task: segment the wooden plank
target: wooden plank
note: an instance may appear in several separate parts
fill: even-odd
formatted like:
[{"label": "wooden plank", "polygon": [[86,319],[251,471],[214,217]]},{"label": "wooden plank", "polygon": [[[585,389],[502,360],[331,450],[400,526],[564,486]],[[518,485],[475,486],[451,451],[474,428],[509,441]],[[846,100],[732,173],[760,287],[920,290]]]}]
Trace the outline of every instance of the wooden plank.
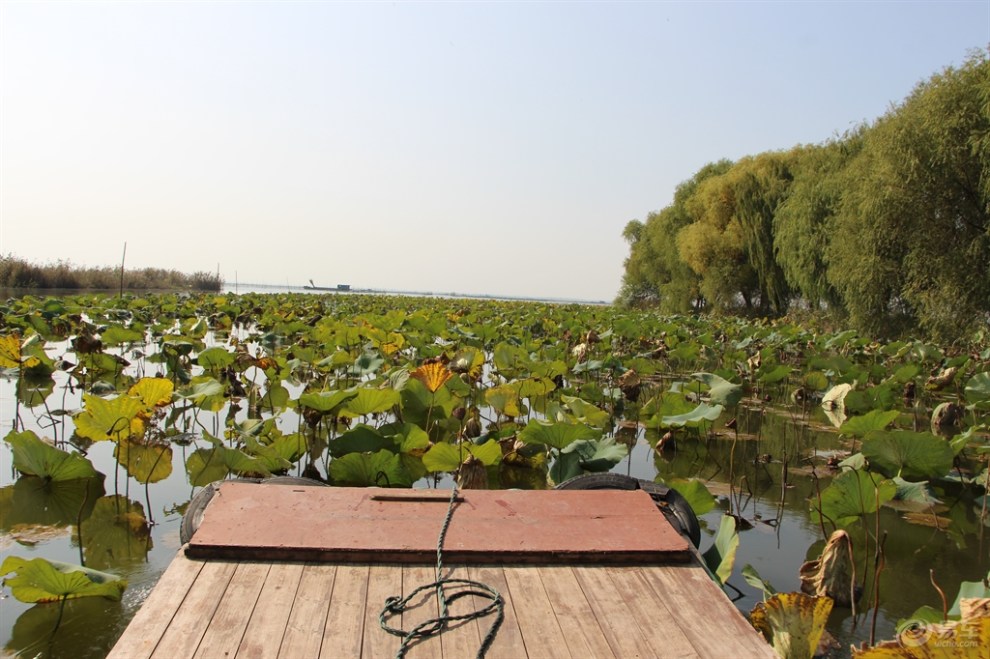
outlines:
[{"label": "wooden plank", "polygon": [[[481,641],[477,619],[471,619],[452,623],[442,632],[441,641],[442,652],[444,657],[472,657],[477,656]],[[485,606],[488,602],[482,598],[477,598],[473,596],[463,596],[448,605],[448,615],[465,615]],[[468,579],[466,567],[444,567],[443,577],[454,579]],[[464,586],[454,585],[448,585],[445,589],[447,598],[460,591],[464,590]]]},{"label": "wooden plank", "polygon": [[236,654],[237,658],[258,659],[277,656],[304,568],[303,563],[277,563],[272,565]]},{"label": "wooden plank", "polygon": [[[360,657],[362,650],[362,641],[365,616],[360,614],[366,609],[367,601],[369,565],[342,565],[337,567],[337,574],[327,615],[323,641],[319,656],[325,659],[337,659],[341,657]],[[311,657],[316,655],[294,655]]]},{"label": "wooden plank", "polygon": [[656,597],[654,592],[635,567],[607,566],[598,569],[603,572],[624,601],[639,629],[653,650],[655,656],[684,657],[698,657],[699,653],[671,615],[668,604],[669,600]]},{"label": "wooden plank", "polygon": [[610,621],[598,621],[570,566],[548,566],[539,568],[537,571],[565,638],[570,652],[575,657],[588,657],[605,658],[614,656],[600,625],[608,625]]},{"label": "wooden plank", "polygon": [[400,642],[399,638],[388,633],[380,627],[379,616],[388,597],[402,597],[402,566],[393,566],[371,565],[368,574],[366,604],[364,610],[364,618],[362,656],[369,657],[394,657]]},{"label": "wooden plank", "polygon": [[[431,588],[422,591],[410,600],[406,608],[399,619],[392,618],[390,626],[409,632],[422,623],[435,618],[439,615],[438,602],[435,589]],[[405,565],[402,569],[403,598],[409,596],[416,589],[434,582],[436,577],[434,567],[428,566]],[[414,641],[409,647],[407,655],[410,659],[419,659],[443,656],[440,636],[433,636]],[[399,647],[402,637],[394,636],[395,648]]]},{"label": "wooden plank", "polygon": [[[716,657],[724,654],[727,647],[731,646],[734,656],[771,658],[777,656],[760,634],[752,627],[701,567],[697,566],[659,566],[639,568],[644,580],[650,584],[658,599],[669,602],[668,609],[673,620],[702,656]],[[712,627],[719,629],[719,634],[711,634]]]},{"label": "wooden plank", "polygon": [[[486,656],[489,659],[515,659],[528,656],[526,646],[518,623],[511,592],[502,567],[496,566],[471,566],[468,571],[469,578],[484,583],[498,591],[504,600],[504,619]],[[487,634],[493,622],[492,617],[488,617],[479,623],[482,635]]]},{"label": "wooden plank", "polygon": [[638,627],[642,624],[634,619],[622,595],[616,589],[600,566],[574,566],[573,572],[585,595],[614,655],[621,657],[652,657],[656,655]]},{"label": "wooden plank", "polygon": [[237,566],[237,562],[217,561],[205,564],[154,651],[152,656],[168,659],[193,656],[226,590],[232,576]]},{"label": "wooden plank", "polygon": [[201,659],[230,656],[236,653],[271,567],[269,563],[244,562],[238,565],[230,581],[219,606],[214,614],[194,656]]},{"label": "wooden plank", "polygon": [[332,592],[335,585],[337,570],[336,566],[327,564],[306,564],[303,569],[298,588],[286,624],[278,656],[293,659],[297,657],[315,657],[321,652],[327,621],[327,610],[331,603]]},{"label": "wooden plank", "polygon": [[530,657],[557,657],[566,658],[571,656],[563,632],[558,624],[548,597],[540,580],[537,567],[505,567],[503,571],[512,596],[514,608],[518,614],[517,620],[528,652]]},{"label": "wooden plank", "polygon": [[[231,559],[340,561],[377,563],[400,562],[432,563],[435,557],[437,532],[448,508],[442,497],[398,494],[381,488],[332,488],[223,482],[205,510],[202,522],[186,548],[189,557]],[[646,491],[598,490],[463,490],[444,543],[447,564],[492,562],[567,563],[578,561],[648,564],[690,560],[689,542],[670,525]]]},{"label": "wooden plank", "polygon": [[134,617],[108,656],[113,659],[144,659],[150,657],[158,643],[203,567],[203,562],[190,560],[180,551],[166,570],[153,590]]}]

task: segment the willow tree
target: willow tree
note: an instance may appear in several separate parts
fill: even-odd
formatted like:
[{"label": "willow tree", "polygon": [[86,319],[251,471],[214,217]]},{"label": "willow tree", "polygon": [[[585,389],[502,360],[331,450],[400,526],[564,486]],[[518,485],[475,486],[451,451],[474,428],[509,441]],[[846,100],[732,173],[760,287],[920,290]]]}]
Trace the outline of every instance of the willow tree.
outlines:
[{"label": "willow tree", "polygon": [[865,132],[862,150],[843,172],[845,191],[828,252],[828,279],[840,292],[855,324],[878,333],[897,328],[898,319],[906,328],[916,324],[930,334],[943,337],[958,336],[960,330],[973,324],[990,311],[990,197],[987,180],[990,175],[990,150],[986,139],[990,129],[990,63],[986,53],[977,53],[958,69],[949,68],[918,85],[906,100],[886,114]]}]

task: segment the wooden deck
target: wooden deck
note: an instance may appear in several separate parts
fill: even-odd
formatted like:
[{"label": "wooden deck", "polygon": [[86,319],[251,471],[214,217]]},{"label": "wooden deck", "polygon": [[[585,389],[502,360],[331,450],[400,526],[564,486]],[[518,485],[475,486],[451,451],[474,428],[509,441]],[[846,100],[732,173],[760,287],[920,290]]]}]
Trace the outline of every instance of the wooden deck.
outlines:
[{"label": "wooden deck", "polygon": [[[394,656],[401,639],[380,629],[378,618],[386,597],[402,595],[435,579],[432,566],[229,561],[188,559],[181,551],[109,655],[113,659],[153,657],[176,659],[187,657],[275,657],[374,658]],[[498,589],[506,601],[504,621],[487,656],[493,659],[624,657],[777,657],[702,568],[687,563],[662,566],[583,565],[579,566],[454,566],[452,577],[476,579]],[[408,657],[474,658],[491,621],[489,617],[453,628],[412,647]],[[403,616],[400,627],[407,630],[436,614],[436,599],[422,594],[418,606]],[[475,607],[470,597],[453,602],[452,614]]]},{"label": "wooden deck", "polygon": [[[379,658],[395,656],[402,640],[380,628],[379,617],[388,597],[403,597],[435,580],[436,536],[448,506],[436,492],[393,493],[373,488],[330,488],[224,483],[205,507],[199,528],[174,560],[110,654],[113,659],[158,657],[172,659],[192,657]],[[505,602],[505,618],[487,655],[491,658],[776,657],[701,566],[700,558],[643,491],[465,491],[460,495],[444,545],[444,577],[478,581],[498,590]],[[441,634],[417,642],[406,656],[460,659],[475,657],[495,615],[452,625]],[[407,630],[438,615],[438,599],[433,589],[423,592],[391,626]],[[453,601],[449,611],[454,616],[482,608],[489,602],[471,595]]]}]

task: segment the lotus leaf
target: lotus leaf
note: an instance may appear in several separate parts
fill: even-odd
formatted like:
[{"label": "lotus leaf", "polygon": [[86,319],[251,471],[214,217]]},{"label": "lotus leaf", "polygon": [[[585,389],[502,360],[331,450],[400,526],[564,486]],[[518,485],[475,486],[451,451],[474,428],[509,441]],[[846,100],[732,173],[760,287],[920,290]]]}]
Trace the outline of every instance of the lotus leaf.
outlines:
[{"label": "lotus leaf", "polygon": [[732,573],[736,553],[739,543],[739,536],[736,529],[736,519],[730,515],[723,515],[720,522],[719,528],[712,546],[704,552],[703,557],[708,568],[720,584],[724,584]]},{"label": "lotus leaf", "polygon": [[199,353],[197,360],[197,364],[207,371],[218,371],[234,364],[236,360],[236,356],[220,346],[215,346],[203,351]]},{"label": "lotus leaf", "polygon": [[567,407],[571,412],[576,420],[598,428],[604,428],[609,422],[610,417],[607,412],[592,404],[578,397],[561,395],[560,399]]},{"label": "lotus leaf", "polygon": [[26,357],[22,355],[22,349],[21,338],[17,333],[0,336],[0,368],[30,368],[41,362],[37,357],[29,356]]},{"label": "lotus leaf", "polygon": [[975,375],[969,380],[965,386],[965,397],[971,404],[983,407],[990,405],[990,372],[982,372]]},{"label": "lotus leaf", "polygon": [[531,419],[526,426],[518,435],[519,440],[526,444],[542,444],[555,449],[561,450],[571,443],[581,439],[598,439],[602,432],[582,423],[552,422],[548,423],[537,419]]},{"label": "lotus leaf", "polygon": [[579,457],[581,469],[585,471],[596,472],[606,472],[628,456],[628,447],[622,443],[617,443],[613,438],[603,438],[601,439],[580,439],[569,444],[560,451],[561,455],[573,453]]},{"label": "lotus leaf", "polygon": [[522,412],[519,406],[520,397],[517,389],[507,384],[492,388],[485,391],[485,399],[488,404],[500,414],[512,418],[521,416]]},{"label": "lotus leaf", "polygon": [[21,374],[17,381],[17,398],[25,407],[32,408],[44,404],[48,397],[54,390],[55,383],[50,374],[39,374],[29,371]]},{"label": "lotus leaf", "polygon": [[758,603],[751,612],[750,617],[753,626],[760,631],[778,654],[789,659],[809,659],[814,656],[834,602],[829,597],[814,597],[799,593],[778,593],[765,602]]},{"label": "lotus leaf", "polygon": [[20,433],[12,431],[5,436],[4,440],[10,445],[13,456],[13,466],[19,472],[53,481],[65,481],[95,477],[98,473],[88,459],[76,453],[69,453],[40,440],[33,431],[28,430]]},{"label": "lotus leaf", "polygon": [[337,457],[352,453],[376,452],[385,449],[395,452],[396,447],[393,439],[384,436],[377,430],[364,424],[360,424],[345,432],[330,442],[330,452],[332,456]]},{"label": "lotus leaf", "polygon": [[429,436],[424,430],[415,424],[407,423],[394,423],[383,426],[379,429],[382,434],[391,438],[398,448],[399,452],[403,454],[423,454],[430,446]]},{"label": "lotus leaf", "polygon": [[879,478],[870,472],[858,470],[849,470],[837,476],[828,487],[822,490],[820,508],[817,500],[812,499],[812,517],[817,523],[822,517],[840,527],[848,525],[864,514],[876,512],[879,506],[893,499],[897,491],[897,486],[893,481]]},{"label": "lotus leaf", "polygon": [[300,396],[298,400],[298,406],[312,409],[323,414],[330,414],[339,410],[345,403],[358,396],[358,390],[352,389],[351,390],[339,391],[332,390],[317,392],[306,393]]},{"label": "lotus leaf", "polygon": [[[284,472],[292,467],[292,463],[283,457],[278,449],[272,445],[264,444],[250,436],[244,436],[244,453],[258,462],[249,466],[245,472],[251,474],[260,473],[264,475],[274,472]],[[234,462],[230,462],[231,470],[240,473],[246,473]],[[255,468],[259,464],[263,467],[260,472]],[[232,450],[228,449],[227,456],[231,454]]]},{"label": "lotus leaf", "polygon": [[6,577],[3,581],[4,585],[9,586],[14,597],[20,601],[30,603],[43,603],[83,597],[96,596],[119,600],[128,583],[114,575],[90,569],[85,567],[38,558],[29,560],[15,556],[8,556],[0,567],[0,574],[7,575],[17,573],[15,577]]},{"label": "lotus leaf", "polygon": [[329,475],[334,485],[361,487],[371,486],[388,487],[411,487],[413,480],[399,455],[385,449],[372,454],[364,453],[352,453],[332,460],[329,467]]},{"label": "lotus leaf", "polygon": [[23,476],[11,485],[0,488],[0,529],[8,533],[19,526],[63,527],[76,524],[90,515],[97,499],[104,495],[103,476],[59,481],[53,481],[34,476]]},{"label": "lotus leaf", "polygon": [[660,427],[672,428],[685,427],[696,427],[705,421],[714,421],[718,419],[722,413],[724,409],[722,405],[709,406],[705,403],[700,403],[689,413],[671,416],[663,416],[660,422]]},{"label": "lotus leaf", "polygon": [[499,443],[492,439],[478,446],[472,443],[462,443],[455,445],[443,442],[434,445],[423,455],[422,462],[430,473],[444,472],[452,472],[458,469],[468,456],[472,456],[486,467],[496,465],[501,462],[502,454]]},{"label": "lotus leaf", "polygon": [[696,516],[699,517],[711,511],[715,506],[716,500],[706,485],[699,479],[695,478],[689,479],[676,478],[667,480],[664,484],[678,492],[688,502]]},{"label": "lotus leaf", "polygon": [[355,360],[353,364],[347,371],[352,375],[360,377],[375,373],[385,362],[384,358],[379,355],[376,351],[365,351]]},{"label": "lotus leaf", "polygon": [[107,399],[88,394],[83,394],[84,410],[75,417],[76,433],[80,436],[95,441],[118,440],[144,435],[145,423],[141,415],[147,411],[141,399],[123,395],[112,399]]},{"label": "lotus leaf", "polygon": [[895,410],[886,411],[878,410],[874,410],[864,415],[852,417],[843,423],[838,429],[841,434],[862,438],[872,431],[884,430],[899,417],[899,412]]},{"label": "lotus leaf", "polygon": [[114,450],[114,455],[120,465],[124,466],[130,476],[141,483],[153,483],[166,479],[172,472],[172,450],[170,445],[166,444],[145,443],[128,439],[118,441]]},{"label": "lotus leaf", "polygon": [[163,378],[155,378],[147,377],[141,379],[128,390],[128,395],[139,398],[147,408],[160,407],[165,406],[171,403],[174,386],[170,380]]},{"label": "lotus leaf", "polygon": [[346,402],[340,410],[341,416],[356,417],[371,414],[376,414],[390,410],[400,402],[400,394],[392,388],[381,389],[361,388],[357,389],[357,395]]},{"label": "lotus leaf", "polygon": [[733,407],[742,399],[744,392],[742,386],[731,382],[713,373],[695,373],[690,376],[695,380],[702,382],[708,387],[708,391],[711,402],[720,405],[728,407]]},{"label": "lotus leaf", "polygon": [[205,411],[214,412],[220,411],[227,402],[224,396],[225,389],[224,384],[209,375],[200,375],[192,378],[188,386],[178,396],[179,398],[192,401],[196,406]]},{"label": "lotus leaf", "polygon": [[103,343],[108,346],[114,346],[129,343],[142,343],[145,337],[144,333],[135,329],[126,327],[119,325],[114,325],[101,332],[100,338]]},{"label": "lotus leaf", "polygon": [[747,583],[764,594],[764,600],[768,597],[774,596],[777,592],[772,586],[769,581],[763,579],[752,565],[746,564],[741,571],[741,575]]},{"label": "lotus leaf", "polygon": [[899,476],[907,480],[925,480],[944,476],[952,468],[953,454],[951,447],[943,440],[927,432],[893,431],[895,432],[875,432],[870,434],[863,444],[862,451],[865,457],[869,460],[871,467],[890,477]]},{"label": "lotus leaf", "polygon": [[848,533],[842,530],[837,530],[832,533],[818,558],[803,564],[800,568],[801,589],[806,594],[816,596],[827,596],[841,606],[850,607],[857,598],[855,591],[855,566],[852,541]]}]

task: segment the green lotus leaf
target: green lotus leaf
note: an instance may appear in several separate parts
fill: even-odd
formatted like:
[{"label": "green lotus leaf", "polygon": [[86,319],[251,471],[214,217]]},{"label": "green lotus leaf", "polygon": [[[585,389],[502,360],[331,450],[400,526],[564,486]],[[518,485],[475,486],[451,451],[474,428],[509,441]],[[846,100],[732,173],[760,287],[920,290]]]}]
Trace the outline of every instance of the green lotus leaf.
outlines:
[{"label": "green lotus leaf", "polygon": [[763,372],[757,377],[757,381],[763,384],[773,384],[785,380],[792,371],[792,367],[785,365],[778,365],[772,369]]},{"label": "green lotus leaf", "polygon": [[722,413],[724,409],[722,405],[709,406],[705,403],[700,403],[689,413],[671,416],[663,416],[660,422],[660,426],[669,428],[686,427],[695,427],[706,421],[714,421],[718,419]]},{"label": "green lotus leaf", "polygon": [[610,417],[608,413],[595,405],[577,397],[561,395],[560,399],[567,407],[571,412],[576,420],[598,428],[603,428],[609,423]]},{"label": "green lotus leaf", "polygon": [[288,406],[290,401],[290,394],[287,388],[277,381],[270,381],[267,389],[263,395],[258,398],[259,406],[263,409],[271,410],[272,412],[285,410]]},{"label": "green lotus leaf", "polygon": [[622,443],[618,443],[612,438],[604,438],[602,439],[580,439],[570,443],[560,451],[562,455],[572,453],[579,456],[581,470],[593,472],[603,472],[609,470],[628,456],[628,446]]},{"label": "green lotus leaf", "polygon": [[973,376],[966,384],[964,392],[967,401],[973,404],[983,407],[985,403],[990,403],[990,372],[982,372]]},{"label": "green lotus leaf", "polygon": [[357,390],[326,390],[328,391],[312,392],[301,395],[297,402],[299,406],[315,410],[324,414],[330,414],[358,395]]},{"label": "green lotus leaf", "polygon": [[168,444],[147,444],[141,441],[135,441],[126,439],[118,442],[114,450],[114,455],[120,465],[124,466],[129,475],[141,483],[156,483],[169,477],[172,472],[172,447]]},{"label": "green lotus leaf", "polygon": [[486,466],[495,466],[501,461],[502,455],[501,448],[497,440],[492,439],[479,446],[466,441],[457,445],[444,442],[433,445],[422,457],[423,464],[430,473],[445,472],[452,472],[459,468],[466,458],[470,455],[478,459]]},{"label": "green lotus leaf", "polygon": [[275,438],[268,446],[281,458],[289,463],[294,464],[308,451],[308,444],[305,436],[301,433],[294,433]]},{"label": "green lotus leaf", "polygon": [[143,341],[145,337],[143,332],[130,328],[119,325],[112,325],[100,333],[100,340],[107,346],[114,346],[129,343],[139,343]]},{"label": "green lotus leaf", "polygon": [[905,479],[915,481],[941,477],[947,474],[952,467],[953,459],[952,449],[947,442],[927,432],[893,431],[895,432],[875,432],[870,434],[863,444],[862,453],[869,460],[871,467],[888,476],[900,476]]},{"label": "green lotus leaf", "polygon": [[363,376],[373,374],[385,363],[385,359],[375,351],[365,351],[355,360],[353,364],[348,370],[351,375],[358,376]]},{"label": "green lotus leaf", "polygon": [[396,448],[393,439],[383,435],[377,430],[364,424],[360,424],[331,440],[329,449],[332,456],[337,457],[352,453],[376,452],[385,449],[392,451]]},{"label": "green lotus leaf", "polygon": [[531,377],[511,382],[505,385],[516,390],[519,397],[532,399],[544,397],[557,388],[552,380],[544,377]]},{"label": "green lotus leaf", "polygon": [[567,454],[560,454],[556,456],[549,470],[549,479],[553,484],[561,483],[585,473],[581,466],[581,460],[580,455],[572,452]]},{"label": "green lotus leaf", "polygon": [[373,454],[361,453],[352,453],[332,460],[329,467],[329,475],[334,485],[361,487],[371,486],[388,487],[410,487],[413,482],[408,470],[403,463],[400,455],[387,450],[383,450]]},{"label": "green lotus leaf", "polygon": [[[245,436],[243,453],[250,458],[257,461],[248,467],[243,467],[243,463],[233,450],[228,448],[224,458],[234,473],[259,473],[256,468],[259,463],[263,468],[262,474],[286,471],[292,467],[292,463],[283,457],[278,449],[270,445],[262,443],[252,436]],[[238,462],[231,462],[231,458],[235,458]]]},{"label": "green lotus leaf", "polygon": [[535,419],[531,419],[523,430],[519,432],[518,439],[526,444],[541,444],[560,450],[575,441],[583,439],[598,439],[601,435],[601,431],[582,423],[553,422],[549,423]]},{"label": "green lotus leaf", "polygon": [[674,416],[690,412],[696,405],[688,401],[683,393],[669,391],[661,395],[653,397],[644,404],[640,412],[640,419],[647,421],[647,425],[652,427],[659,426],[661,419],[666,416]]},{"label": "green lotus leaf", "polygon": [[177,397],[192,401],[196,406],[205,411],[218,412],[228,403],[224,395],[225,389],[224,384],[209,375],[200,375],[192,378],[189,384]]},{"label": "green lotus leaf", "polygon": [[897,488],[895,499],[896,500],[916,505],[927,510],[932,506],[941,502],[932,494],[928,481],[914,482],[907,481],[899,477],[894,477],[893,480]]},{"label": "green lotus leaf", "polygon": [[80,454],[63,451],[39,439],[32,430],[21,432],[10,431],[3,439],[10,445],[13,456],[13,465],[16,470],[24,474],[36,476],[53,481],[65,481],[95,477],[98,473],[89,460]]},{"label": "green lotus leaf", "polygon": [[707,566],[720,584],[724,584],[731,575],[739,542],[739,536],[736,529],[736,519],[730,515],[723,515],[713,545],[702,554]]},{"label": "green lotus leaf", "polygon": [[513,418],[520,416],[522,413],[519,406],[520,397],[517,389],[508,384],[488,389],[485,393],[485,401],[500,414]]},{"label": "green lotus leaf", "polygon": [[197,360],[198,365],[208,371],[218,371],[234,364],[236,360],[236,356],[224,348],[219,346],[214,346],[199,353]]},{"label": "green lotus leaf", "polygon": [[768,580],[763,579],[755,568],[752,565],[748,564],[741,569],[741,575],[748,584],[754,588],[760,591],[764,594],[764,598],[773,596],[777,592],[773,587]]},{"label": "green lotus leaf", "polygon": [[710,402],[727,407],[733,407],[742,399],[744,392],[742,385],[735,384],[713,373],[702,372],[690,375],[693,379],[701,382],[708,386],[709,391]]},{"label": "green lotus leaf", "polygon": [[921,370],[919,365],[911,363],[912,364],[906,364],[898,368],[891,376],[894,381],[902,385],[914,379]]},{"label": "green lotus leaf", "polygon": [[695,515],[699,517],[711,511],[715,506],[716,500],[702,480],[695,478],[690,479],[676,478],[667,480],[663,483],[676,491],[687,500]]},{"label": "green lotus leaf", "polygon": [[382,389],[374,389],[364,387],[357,389],[357,395],[346,402],[341,409],[341,416],[356,417],[371,414],[376,414],[390,410],[400,402],[399,392],[390,388]]},{"label": "green lotus leaf", "polygon": [[390,437],[400,453],[404,454],[423,453],[431,446],[428,434],[420,427],[411,423],[393,423],[382,426],[379,430],[385,437]]},{"label": "green lotus leaf", "polygon": [[195,487],[204,487],[215,481],[225,479],[230,472],[224,461],[224,455],[215,447],[213,448],[200,448],[191,453],[187,459],[185,467],[189,483]]},{"label": "green lotus leaf", "polygon": [[33,603],[55,602],[65,599],[95,596],[105,597],[119,601],[128,583],[117,576],[80,566],[37,558],[29,560],[15,556],[8,556],[0,567],[0,574],[7,575],[15,572],[17,576],[4,578],[3,583],[11,588],[11,592],[20,602]]},{"label": "green lotus leaf", "polygon": [[840,434],[861,438],[865,437],[869,433],[875,431],[880,431],[885,429],[898,418],[899,412],[895,410],[886,411],[880,410],[874,410],[866,414],[850,418],[843,423],[839,428]]},{"label": "green lotus leaf", "polygon": [[834,479],[831,484],[821,492],[821,507],[817,499],[812,499],[812,518],[819,523],[823,518],[841,527],[856,521],[862,515],[876,512],[879,506],[893,499],[897,492],[897,486],[893,481],[881,478],[871,472],[858,470],[845,471]]},{"label": "green lotus leaf", "polygon": [[83,394],[84,410],[75,416],[76,433],[80,436],[94,441],[117,440],[143,435],[145,426],[144,421],[140,416],[147,410],[141,399],[122,395],[112,399],[107,399],[88,394]]}]

